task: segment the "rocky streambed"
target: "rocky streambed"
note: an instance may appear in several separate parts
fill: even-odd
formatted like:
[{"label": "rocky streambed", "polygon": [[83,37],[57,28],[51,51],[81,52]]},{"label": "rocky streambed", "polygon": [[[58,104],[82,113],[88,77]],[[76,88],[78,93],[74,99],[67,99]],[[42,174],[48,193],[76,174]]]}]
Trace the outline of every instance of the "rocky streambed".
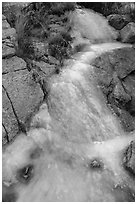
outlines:
[{"label": "rocky streambed", "polygon": [[[24,53],[24,48],[16,39],[20,39],[18,35],[19,31],[19,27],[15,30],[15,40],[4,36],[3,39],[9,39],[15,45],[14,54],[7,54],[3,56],[3,137],[4,144],[10,141],[10,145],[6,144],[3,148],[3,201],[26,201],[30,202],[39,201],[96,201],[100,202],[107,201],[134,201],[135,197],[134,192],[135,156],[134,134],[135,100],[134,85],[135,81],[134,76],[135,72],[134,63],[134,45],[117,42],[118,37],[118,33],[108,25],[105,18],[93,12],[77,8],[75,11],[73,7],[72,15],[68,15],[70,28],[69,36],[52,40],[51,36],[47,37],[46,43],[37,36],[36,28],[31,30],[31,38],[29,42],[33,52],[28,52]],[[96,31],[96,35],[88,29],[88,24],[92,25],[94,17],[97,20],[93,27]],[[13,29],[7,24],[8,29],[4,25],[2,30],[9,29]],[[63,53],[57,52],[63,47]],[[61,15],[58,20],[62,19],[65,17]],[[105,25],[100,28],[100,22]],[[67,47],[67,52],[61,57]],[[3,21],[6,22],[6,19],[3,15]],[[85,23],[85,17],[89,19]],[[55,16],[51,17],[52,13],[50,17],[55,20]],[[59,28],[56,35],[60,33]],[[49,46],[47,50],[44,47]]]}]

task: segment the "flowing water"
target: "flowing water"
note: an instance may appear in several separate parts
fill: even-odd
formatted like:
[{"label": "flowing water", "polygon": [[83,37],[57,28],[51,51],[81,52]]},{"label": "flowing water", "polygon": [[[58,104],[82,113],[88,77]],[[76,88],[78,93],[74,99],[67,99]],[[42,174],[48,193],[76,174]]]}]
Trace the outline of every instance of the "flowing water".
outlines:
[{"label": "flowing water", "polygon": [[118,32],[113,28],[109,26],[107,20],[102,15],[90,10],[86,9],[77,9],[73,14],[73,16],[71,13],[70,19],[71,25],[73,29],[72,30],[72,35],[76,36],[77,40],[77,41],[88,40],[93,44],[100,43],[110,42],[115,41],[118,37]]},{"label": "flowing water", "polygon": [[[12,144],[7,147],[3,154],[3,200],[6,201],[12,200],[21,202],[50,201],[89,201],[94,202],[113,201],[134,201],[134,180],[123,167],[122,163],[123,159],[123,153],[132,140],[134,140],[134,134],[125,134],[120,125],[118,120],[107,107],[105,99],[96,83],[94,76],[94,68],[91,64],[95,58],[105,52],[124,47],[131,47],[128,44],[113,43],[104,43],[95,45],[91,44],[88,47],[88,51],[83,52],[67,61],[61,73],[52,77],[49,82],[50,89],[47,102],[42,105],[39,111],[32,120],[30,131],[26,135],[19,135]],[[84,17],[80,17],[80,26],[83,32],[85,29],[89,40],[96,42],[96,37],[104,42],[111,39],[112,35],[106,22],[106,28],[98,21],[102,18],[104,23],[104,19],[98,15],[87,12]],[[90,30],[93,26],[94,30]]]}]

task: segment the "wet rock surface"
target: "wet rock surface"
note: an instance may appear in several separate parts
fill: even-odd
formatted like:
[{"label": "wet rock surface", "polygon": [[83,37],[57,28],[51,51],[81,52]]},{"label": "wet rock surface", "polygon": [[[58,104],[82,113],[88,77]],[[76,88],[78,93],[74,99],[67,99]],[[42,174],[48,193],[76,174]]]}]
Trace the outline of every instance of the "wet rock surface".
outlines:
[{"label": "wet rock surface", "polygon": [[96,159],[92,159],[94,160],[90,161],[90,165],[89,165],[91,169],[96,171],[97,170],[103,170],[104,167],[103,162],[98,159],[94,158]]},{"label": "wet rock surface", "polygon": [[135,43],[135,24],[134,26],[135,20],[135,3],[133,2],[97,2],[99,3],[93,2],[79,2],[78,4],[89,9],[93,9],[93,10],[102,14],[108,19],[108,23],[118,31],[120,32],[118,39],[120,41],[123,43]]},{"label": "wet rock surface", "polygon": [[132,141],[126,150],[125,150],[123,162],[124,167],[128,172],[134,176],[135,176],[135,141]]},{"label": "wet rock surface", "polygon": [[95,68],[95,72],[99,86],[100,86],[106,98],[108,104],[120,119],[122,125],[126,132],[127,131],[131,132],[130,131],[134,130],[135,126],[134,120],[135,112],[135,79],[134,52],[134,48],[124,48],[126,49],[121,49],[105,54],[98,58],[94,61],[93,65]]},{"label": "wet rock surface", "polygon": [[82,5],[82,6],[87,8],[92,9],[97,12],[100,13],[101,13],[105,16],[113,15],[114,14],[123,15],[128,14],[131,18],[133,22],[135,19],[135,2],[97,2],[99,3],[93,2],[79,2],[78,4]]},{"label": "wet rock surface", "polygon": [[[123,158],[122,152],[130,143],[133,139],[135,135],[126,135],[121,128],[117,119],[108,108],[104,99],[95,82],[94,70],[90,64],[95,56],[95,58],[102,53],[107,52],[107,54],[113,52],[112,45],[114,50],[125,45],[111,43],[92,46],[90,52],[85,52],[70,64],[58,75],[52,77],[49,83],[50,87],[48,98],[40,108],[38,112],[35,116],[31,127],[26,134],[20,134],[11,145],[8,145],[3,154],[3,181],[5,186],[10,184],[11,188],[8,188],[3,195],[3,199],[10,201],[10,197],[7,190],[17,196],[15,201],[86,201],[97,201],[101,202],[105,201],[134,201],[134,181],[122,166],[121,156]],[[13,189],[11,183],[15,184]],[[40,187],[42,190],[38,191]],[[91,70],[93,71],[91,76]]]},{"label": "wet rock surface", "polygon": [[131,22],[131,20],[130,16],[126,15],[112,14],[108,16],[107,17],[108,21],[111,26],[118,30],[120,30],[130,22]]},{"label": "wet rock surface", "polygon": [[[3,201],[97,201],[101,202],[114,201],[134,201],[135,197],[134,192],[134,179],[135,165],[134,159],[135,153],[134,136],[130,132],[134,130],[135,114],[135,95],[134,91],[135,83],[134,50],[131,45],[123,44],[114,42],[117,38],[115,37],[117,33],[114,29],[108,26],[107,20],[100,15],[94,13],[86,10],[76,9],[76,4],[48,3],[31,3],[26,7],[23,6],[24,3],[18,5],[10,3],[5,5],[3,20],[3,49],[12,42],[12,47],[14,51],[8,50],[3,57],[3,119],[2,123],[3,143],[11,142],[10,145],[4,146],[3,161]],[[117,19],[113,20],[115,28],[115,20],[119,29],[126,25],[120,23],[121,16]],[[90,30],[88,24],[93,25],[95,31]],[[18,11],[24,14],[18,18]],[[129,7],[131,11],[131,4],[122,4]],[[8,16],[8,8],[12,11]],[[122,154],[123,149],[125,149],[124,156]],[[119,13],[124,16],[126,13]],[[134,19],[129,14],[129,18]],[[9,25],[17,29],[10,28]],[[14,140],[14,135],[18,135]],[[72,15],[75,8],[74,16]],[[83,43],[85,47],[83,50]]]},{"label": "wet rock surface", "polygon": [[120,31],[121,42],[122,41],[124,43],[135,43],[135,23],[133,22],[129,23]]}]

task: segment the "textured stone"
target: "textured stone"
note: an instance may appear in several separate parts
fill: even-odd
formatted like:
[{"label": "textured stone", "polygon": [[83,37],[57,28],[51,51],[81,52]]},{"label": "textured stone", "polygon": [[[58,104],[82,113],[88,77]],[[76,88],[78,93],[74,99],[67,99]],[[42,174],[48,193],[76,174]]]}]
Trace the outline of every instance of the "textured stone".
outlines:
[{"label": "textured stone", "polygon": [[4,44],[2,44],[2,58],[9,58],[14,56],[16,52],[14,48],[12,47],[7,46]]},{"label": "textured stone", "polygon": [[2,58],[9,58],[15,55],[15,51],[16,53],[14,46],[16,35],[16,30],[14,28],[10,28],[10,27],[9,23],[5,20],[3,20],[2,25]]},{"label": "textured stone", "polygon": [[132,141],[126,150],[124,154],[124,158],[123,163],[126,170],[130,172],[129,173],[133,174],[134,176],[135,174],[135,141]]},{"label": "textured stone", "polygon": [[13,28],[9,28],[9,29],[2,30],[2,39],[11,38],[13,38],[15,36],[16,32],[17,31]]},{"label": "textured stone", "polygon": [[[7,74],[3,75],[3,84],[7,91],[9,95],[15,110],[18,117],[18,120],[24,123],[28,118],[35,110],[35,109],[43,99],[43,94],[38,84],[34,82],[31,76],[27,70],[21,70],[17,72],[11,72]],[[11,138],[16,134],[19,128],[18,125],[16,118],[12,110],[11,105],[6,95],[3,98],[3,118],[5,126],[6,126]]]},{"label": "textured stone", "polygon": [[134,117],[135,113],[135,72],[135,62],[134,49],[132,48],[125,48],[123,49],[116,50],[109,53],[103,54],[103,55],[99,57],[94,61],[93,66],[95,67],[95,71],[98,83],[106,97],[108,103],[119,118],[121,122],[122,125],[126,131],[130,131],[134,130],[135,126],[135,121]]},{"label": "textured stone", "polygon": [[10,28],[10,24],[5,20],[3,20],[2,23],[2,29],[6,29]]},{"label": "textured stone", "polygon": [[[134,135],[128,134],[124,132],[119,124],[118,117],[109,110],[106,105],[106,101],[96,81],[95,70],[92,64],[92,60],[101,53],[108,52],[107,55],[117,51],[111,50],[124,46],[118,43],[104,44],[90,46],[90,51],[81,53],[76,60],[70,59],[68,66],[62,67],[60,74],[52,76],[47,82],[50,88],[46,99],[33,119],[31,126],[25,135],[21,134],[17,137],[11,145],[8,145],[3,154],[3,180],[4,185],[10,184],[11,190],[9,190],[12,194],[12,188],[15,196],[17,194],[15,201],[19,202],[56,201],[77,201],[81,202],[85,201],[96,202],[127,202],[135,200],[135,195],[134,180],[123,168],[123,152],[134,138]],[[112,79],[114,79],[114,87],[118,85],[118,77],[112,67]],[[11,197],[8,197],[8,190],[5,190],[3,194],[3,200],[11,201]],[[105,72],[109,67],[104,68]],[[55,186],[51,190],[50,186]],[[103,67],[98,68],[96,69],[103,69]],[[126,118],[130,121],[129,117]]]},{"label": "textured stone", "polygon": [[113,27],[118,30],[120,30],[130,22],[131,20],[130,16],[126,15],[112,14],[107,17],[109,24]]},{"label": "textured stone", "polygon": [[91,9],[99,13],[101,13],[105,16],[117,14],[121,15],[128,14],[134,21],[135,17],[135,2],[79,2],[77,3],[89,9]]},{"label": "textured stone", "polygon": [[[128,75],[135,70],[135,50],[132,48],[127,48],[125,49],[121,49],[115,52],[114,51],[114,56],[112,53],[112,57],[110,59],[119,78],[122,79],[123,79]],[[113,63],[114,60],[114,65]]]},{"label": "textured stone", "polygon": [[135,23],[131,22],[129,23],[120,31],[121,41],[124,43],[135,43]]},{"label": "textured stone", "polygon": [[130,101],[131,100],[131,96],[125,92],[125,91],[119,79],[119,82],[117,82],[113,90],[113,95],[116,101],[118,100],[120,102],[124,105]]},{"label": "textured stone", "polygon": [[18,71],[24,69],[26,69],[26,65],[25,61],[20,58],[19,58],[15,56],[14,57],[7,59],[3,59],[2,64],[2,73],[5,74],[11,72]]},{"label": "textured stone", "polygon": [[[8,133],[9,140],[10,140],[18,133],[19,129],[17,121],[12,109],[10,102],[8,99],[6,94],[4,90],[3,89],[2,96],[2,107],[3,105],[2,110],[2,122],[4,125]],[[1,132],[3,133],[2,137],[3,139],[3,143],[6,143],[7,142],[5,138],[5,132]]]},{"label": "textured stone", "polygon": [[3,126],[2,127],[2,144],[6,144],[8,142],[7,139],[7,134]]}]

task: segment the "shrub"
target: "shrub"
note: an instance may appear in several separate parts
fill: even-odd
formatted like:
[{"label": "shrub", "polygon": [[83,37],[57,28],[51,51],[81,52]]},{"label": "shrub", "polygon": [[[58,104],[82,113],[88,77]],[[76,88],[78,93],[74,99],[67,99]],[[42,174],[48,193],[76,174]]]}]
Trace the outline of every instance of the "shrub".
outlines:
[{"label": "shrub", "polygon": [[[69,34],[68,33],[67,23],[69,24],[67,21],[67,14],[63,13],[66,11],[69,11],[74,9],[75,3],[62,3],[50,2],[44,3],[32,2],[34,3],[30,3],[27,7],[22,10],[22,13],[18,19],[17,24],[16,22],[16,27],[18,38],[18,44],[25,54],[33,53],[33,48],[31,45],[31,39],[33,36],[36,37],[38,36],[40,41],[41,40],[45,41],[50,45],[48,46],[49,50],[49,54],[57,59],[61,62],[62,62],[63,58],[67,58],[69,56],[70,48],[71,48],[70,44],[71,38]],[[50,29],[49,25],[52,24],[52,23],[53,18],[55,21],[55,23],[58,22],[59,28],[56,29],[55,32],[51,30]],[[61,14],[65,14],[60,17],[57,15]],[[54,37],[50,37],[53,36],[51,32],[55,33]],[[65,23],[61,20],[65,18]],[[39,36],[37,34],[37,32],[39,32]],[[61,31],[64,29],[66,31]],[[42,33],[41,31],[43,31],[43,35]]]},{"label": "shrub", "polygon": [[61,61],[65,58],[68,58],[70,54],[71,50],[71,44],[70,46],[71,39],[70,35],[67,33],[64,32],[56,36],[49,41],[49,54],[54,57],[60,61],[61,64],[63,62]]}]

